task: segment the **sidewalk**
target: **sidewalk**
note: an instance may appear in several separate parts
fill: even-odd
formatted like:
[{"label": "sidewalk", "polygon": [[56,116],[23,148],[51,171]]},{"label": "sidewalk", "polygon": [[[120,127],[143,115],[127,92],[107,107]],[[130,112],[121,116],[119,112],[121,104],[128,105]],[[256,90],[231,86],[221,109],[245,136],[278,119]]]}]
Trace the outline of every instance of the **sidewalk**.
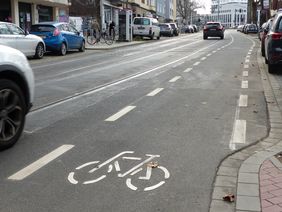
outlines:
[{"label": "sidewalk", "polygon": [[93,45],[89,45],[86,41],[85,48],[88,50],[107,50],[119,48],[128,46],[144,44],[145,43],[153,42],[151,41],[145,40],[143,41],[139,41],[123,42],[115,42],[111,45],[107,45],[106,43],[98,43]]},{"label": "sidewalk", "polygon": [[[278,161],[280,157],[279,153],[282,152],[282,118],[281,114],[282,104],[282,88],[273,75],[268,75],[267,71],[267,67],[264,63],[263,59],[258,51],[257,58],[259,67],[267,105],[270,128],[267,137],[258,142],[232,154],[223,160],[219,166],[215,180],[210,207],[210,212],[282,212],[282,160]],[[234,194],[235,198],[234,202],[223,201],[223,197],[229,194]]]}]

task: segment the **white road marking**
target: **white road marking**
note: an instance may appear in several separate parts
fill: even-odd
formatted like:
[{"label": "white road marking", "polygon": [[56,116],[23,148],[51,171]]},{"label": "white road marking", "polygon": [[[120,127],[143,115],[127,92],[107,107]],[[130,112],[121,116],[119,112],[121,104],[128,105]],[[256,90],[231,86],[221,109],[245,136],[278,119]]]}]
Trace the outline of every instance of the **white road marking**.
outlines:
[{"label": "white road marking", "polygon": [[184,62],[180,62],[180,63],[173,66],[171,67],[174,68],[175,68],[183,64],[184,64]]},{"label": "white road marking", "polygon": [[192,65],[194,66],[198,66],[200,63],[201,62],[196,62]]},{"label": "white road marking", "polygon": [[211,53],[210,53],[206,55],[207,57],[211,56]]},{"label": "white road marking", "polygon": [[123,160],[141,160],[143,158],[137,157],[122,157]]},{"label": "white road marking", "polygon": [[168,81],[171,82],[176,82],[177,80],[181,78],[181,76],[177,76]]},{"label": "white road marking", "polygon": [[95,183],[105,178],[106,176],[107,175],[102,175],[102,176],[96,179],[88,181],[86,181],[82,184],[86,184],[84,185]]},{"label": "white road marking", "polygon": [[247,65],[246,63],[244,66],[245,69],[248,69],[249,67],[248,63]]},{"label": "white road marking", "polygon": [[251,60],[247,59],[246,58],[245,63],[249,63],[250,61]]},{"label": "white road marking", "polygon": [[218,51],[222,49],[220,48],[217,49]]},{"label": "white road marking", "polygon": [[191,69],[193,68],[187,68],[187,69],[183,71],[186,73],[187,73],[193,70]]},{"label": "white road marking", "polygon": [[202,60],[202,61],[206,59],[206,57],[204,57],[200,59]]},{"label": "white road marking", "polygon": [[99,161],[91,161],[93,162],[89,162],[82,165],[76,168],[76,170],[78,170],[90,165],[99,163]]},{"label": "white road marking", "polygon": [[248,95],[240,95],[239,102],[239,107],[247,107],[248,105]]},{"label": "white road marking", "polygon": [[133,190],[137,190],[137,187],[133,185],[132,186],[131,180],[129,177],[126,181],[126,185],[131,189]]},{"label": "white road marking", "polygon": [[163,90],[165,89],[163,88],[158,88],[154,90],[145,96],[152,96],[150,97],[154,96],[159,93]]},{"label": "white road marking", "polygon": [[135,108],[137,107],[135,106],[128,106],[122,109],[118,112],[105,120],[105,121],[112,122],[117,120],[129,112]]},{"label": "white road marking", "polygon": [[248,77],[248,71],[243,71],[243,77]]},{"label": "white road marking", "polygon": [[246,58],[250,58],[250,55],[247,55]]},{"label": "white road marking", "polygon": [[61,155],[68,151],[74,147],[74,145],[62,145],[48,154],[39,159],[28,166],[19,171],[8,178],[10,180],[22,180],[38,170]]},{"label": "white road marking", "polygon": [[108,169],[108,173],[110,173],[112,171],[113,167],[113,165],[109,165]]},{"label": "white road marking", "polygon": [[143,170],[144,169],[140,168],[136,170],[130,174],[132,176],[139,172]]},{"label": "white road marking", "polygon": [[213,53],[216,53],[218,51],[214,50]]},{"label": "white road marking", "polygon": [[248,88],[248,81],[242,81],[241,86],[241,88],[246,89]]},{"label": "white road marking", "polygon": [[248,55],[251,55],[251,52],[248,52]]},{"label": "white road marking", "polygon": [[119,172],[121,170],[119,165],[118,161],[115,161],[114,164],[116,171]]},{"label": "white road marking", "polygon": [[234,131],[234,135],[232,137],[232,143],[234,144],[239,143],[244,144],[246,139],[246,120],[236,120],[235,122]]},{"label": "white road marking", "polygon": [[78,182],[78,181],[74,179],[74,172],[71,172],[68,176],[68,178],[69,182],[73,184],[77,184]]},{"label": "white road marking", "polygon": [[140,52],[131,52],[133,53],[124,54],[123,57],[131,56],[136,54],[140,54]]},{"label": "white road marking", "polygon": [[161,182],[153,186],[145,188],[144,191],[148,191],[153,190],[159,187],[165,183],[165,181],[161,181]]},{"label": "white road marking", "polygon": [[146,174],[146,176],[140,176],[139,179],[144,180],[149,180],[151,177],[152,172],[152,168],[151,167],[147,167]]}]

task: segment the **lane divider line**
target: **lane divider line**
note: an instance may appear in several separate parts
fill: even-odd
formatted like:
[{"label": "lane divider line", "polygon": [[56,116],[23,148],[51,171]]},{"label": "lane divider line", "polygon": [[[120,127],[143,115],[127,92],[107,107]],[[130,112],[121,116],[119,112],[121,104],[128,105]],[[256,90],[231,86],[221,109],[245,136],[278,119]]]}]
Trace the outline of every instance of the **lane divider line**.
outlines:
[{"label": "lane divider line", "polygon": [[243,71],[243,77],[248,77],[248,71]]},{"label": "lane divider line", "polygon": [[8,180],[22,180],[29,176],[52,161],[58,157],[65,153],[74,147],[74,145],[62,145],[48,154],[42,157],[36,161],[32,163],[26,167],[19,171],[9,177],[8,176]]},{"label": "lane divider line", "polygon": [[249,67],[248,63],[247,65],[246,63],[244,66],[245,69],[248,69]]},{"label": "lane divider line", "polygon": [[246,58],[245,63],[249,63],[250,61],[251,60],[247,59]]},{"label": "lane divider line", "polygon": [[208,58],[204,57],[200,59],[202,60],[202,61]]},{"label": "lane divider line", "polygon": [[240,95],[239,102],[239,107],[247,107],[248,105],[248,95]]},{"label": "lane divider line", "polygon": [[196,62],[192,65],[194,66],[198,66],[200,63],[201,62]]},{"label": "lane divider line", "polygon": [[234,134],[232,138],[232,142],[230,143],[237,144],[235,143],[245,144],[246,140],[246,120],[236,120],[235,123],[234,130]]},{"label": "lane divider line", "polygon": [[177,76],[168,81],[171,82],[176,82],[177,80],[181,78],[181,76]]},{"label": "lane divider line", "polygon": [[183,71],[186,73],[187,73],[193,70],[193,68],[187,68],[187,69]]},{"label": "lane divider line", "polygon": [[174,68],[175,68],[183,64],[184,64],[184,62],[180,62],[180,63],[173,66],[171,67]]},{"label": "lane divider line", "polygon": [[106,119],[105,121],[109,122],[113,122],[117,120],[128,113],[132,110],[136,108],[136,106],[128,106],[124,108],[120,110],[120,111]]},{"label": "lane divider line", "polygon": [[248,81],[242,81],[241,86],[242,89],[247,89],[248,87]]},{"label": "lane divider line", "polygon": [[163,88],[158,88],[154,90],[146,95],[146,96],[150,96],[150,97],[154,96],[159,93],[163,90],[165,89]]}]

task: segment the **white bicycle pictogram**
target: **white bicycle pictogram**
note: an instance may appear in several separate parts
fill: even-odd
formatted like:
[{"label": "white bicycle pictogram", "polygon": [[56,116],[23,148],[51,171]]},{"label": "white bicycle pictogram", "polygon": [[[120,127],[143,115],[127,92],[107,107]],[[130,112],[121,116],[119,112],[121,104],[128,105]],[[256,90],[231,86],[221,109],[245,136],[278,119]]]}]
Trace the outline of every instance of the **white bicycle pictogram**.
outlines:
[{"label": "white bicycle pictogram", "polygon": [[[96,164],[99,164],[94,168],[87,172],[90,174],[96,172],[104,166],[108,165],[108,169],[107,172],[110,173],[115,169],[119,178],[123,178],[127,176],[126,183],[129,189],[136,190],[139,188],[137,186],[133,185],[131,176],[135,175],[143,170],[142,166],[146,165],[146,176],[139,176],[138,179],[141,180],[150,180],[152,175],[152,169],[157,168],[164,172],[164,179],[157,183],[151,186],[145,187],[143,191],[148,191],[153,190],[161,186],[165,183],[165,180],[169,178],[170,174],[166,168],[162,166],[157,165],[149,166],[147,164],[155,158],[161,157],[158,155],[145,154],[148,158],[144,160],[124,173],[121,173],[121,169],[119,163],[118,158],[122,157],[123,160],[132,160],[139,161],[143,159],[139,157],[135,157],[123,156],[129,154],[133,154],[135,151],[124,151],[111,158],[104,162],[100,164],[100,161],[94,161],[86,163],[74,169],[77,171]],[[74,177],[76,176],[75,172],[70,172],[68,176],[68,181],[73,184],[77,184],[80,183],[85,185],[90,184],[96,183],[104,179],[108,175],[104,174],[100,175],[94,179],[84,181],[80,182]]]}]

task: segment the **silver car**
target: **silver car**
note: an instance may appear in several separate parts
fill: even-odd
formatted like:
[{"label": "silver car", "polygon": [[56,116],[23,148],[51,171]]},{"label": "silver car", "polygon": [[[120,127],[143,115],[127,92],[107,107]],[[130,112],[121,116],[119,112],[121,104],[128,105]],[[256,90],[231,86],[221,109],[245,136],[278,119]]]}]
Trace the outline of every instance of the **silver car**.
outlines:
[{"label": "silver car", "polygon": [[26,32],[19,27],[12,23],[4,22],[0,22],[0,44],[12,47],[13,48],[17,49],[22,52],[28,57],[32,57],[40,59],[44,56],[45,50],[45,44],[43,40],[39,36],[28,34],[30,33]]},{"label": "silver car", "polygon": [[23,130],[25,122],[25,117],[32,105],[34,97],[34,75],[25,55],[19,51],[15,49],[0,44],[0,150],[8,148],[15,144],[19,138]]}]

